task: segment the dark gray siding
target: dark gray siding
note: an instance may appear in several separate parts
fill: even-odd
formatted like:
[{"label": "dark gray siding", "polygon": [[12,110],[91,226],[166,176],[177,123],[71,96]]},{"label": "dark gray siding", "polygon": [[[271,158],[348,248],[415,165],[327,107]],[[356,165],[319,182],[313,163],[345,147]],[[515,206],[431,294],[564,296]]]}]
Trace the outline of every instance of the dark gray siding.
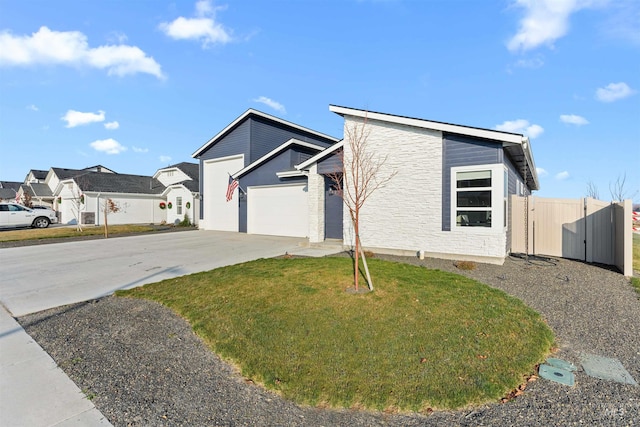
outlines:
[{"label": "dark gray siding", "polygon": [[250,163],[258,159],[287,141],[292,138],[326,147],[332,145],[333,141],[313,135],[313,134],[294,129],[279,123],[272,122],[260,117],[253,117],[251,120],[251,136]]},{"label": "dark gray siding", "polygon": [[318,174],[327,174],[337,172],[342,172],[342,165],[340,156],[336,152],[318,162]]},{"label": "dark gray siding", "polygon": [[336,239],[343,239],[343,213],[344,203],[342,197],[334,191],[331,190],[337,188],[331,178],[325,176],[324,180],[325,182],[325,224],[325,238]]},{"label": "dark gray siding", "polygon": [[[246,191],[248,187],[262,185],[272,185],[301,182],[306,182],[307,178],[303,176],[291,178],[278,178],[277,172],[292,170],[294,161],[298,159],[301,153],[309,154],[308,150],[301,150],[295,147],[280,153],[255,169],[249,172],[238,179],[242,192]],[[239,210],[239,232],[247,232],[247,205],[248,199],[247,195],[243,195],[240,199]]]},{"label": "dark gray siding", "polygon": [[245,166],[249,164],[250,150],[251,128],[250,120],[246,120],[225,135],[212,146],[200,155],[201,167],[203,160],[207,160],[235,155],[244,154],[245,158]]},{"label": "dark gray siding", "polygon": [[442,231],[451,231],[451,168],[459,166],[469,166],[473,165],[501,163],[503,160],[503,150],[499,143],[457,135],[449,134],[443,134],[443,157],[442,196]]}]

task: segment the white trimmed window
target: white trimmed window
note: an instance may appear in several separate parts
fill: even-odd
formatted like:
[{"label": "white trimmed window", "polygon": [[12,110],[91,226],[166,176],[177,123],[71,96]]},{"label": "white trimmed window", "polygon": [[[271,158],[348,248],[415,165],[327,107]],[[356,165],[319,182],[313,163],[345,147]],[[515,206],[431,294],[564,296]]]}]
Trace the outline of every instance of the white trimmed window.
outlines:
[{"label": "white trimmed window", "polygon": [[177,197],[176,200],[176,214],[178,215],[182,215],[182,197]]},{"label": "white trimmed window", "polygon": [[508,188],[506,168],[501,164],[482,165],[451,168],[452,195],[451,199],[452,223],[455,229],[501,230],[506,226],[507,198]]}]

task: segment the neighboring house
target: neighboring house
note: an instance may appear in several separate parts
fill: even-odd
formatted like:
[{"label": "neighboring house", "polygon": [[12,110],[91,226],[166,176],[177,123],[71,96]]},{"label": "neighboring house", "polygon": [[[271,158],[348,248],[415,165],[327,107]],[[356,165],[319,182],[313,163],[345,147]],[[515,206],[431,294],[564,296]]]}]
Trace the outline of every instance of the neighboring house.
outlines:
[{"label": "neighboring house", "polygon": [[[115,213],[108,213],[107,223],[112,224],[142,224],[159,223],[166,220],[166,212],[159,206],[166,201],[162,196],[165,186],[152,177],[91,170],[69,175],[56,168],[51,168],[56,170],[57,184],[53,191],[56,196],[56,208],[61,214],[61,223],[74,224],[79,220],[83,224],[100,225],[104,224],[104,207],[106,200],[110,199],[119,207],[119,211]],[[70,174],[72,170],[63,170]]]},{"label": "neighboring house", "polygon": [[[200,228],[210,230],[236,231],[259,234],[302,236],[308,236],[308,194],[305,176],[294,167],[339,140],[338,139],[292,123],[256,110],[249,109],[203,145],[191,156],[199,160],[200,170]],[[227,190],[232,179],[236,179],[240,185],[231,194],[231,200],[227,200]]]},{"label": "neighboring house", "polygon": [[[367,146],[374,159],[386,159],[380,174],[381,179],[394,173],[392,180],[372,194],[361,210],[360,233],[363,246],[377,252],[412,254],[454,259],[469,259],[502,264],[510,249],[509,210],[509,194],[525,195],[540,188],[528,138],[523,135],[335,106],[330,106],[330,110],[344,117],[346,128],[365,122],[369,132]],[[316,242],[342,235],[345,244],[353,244],[354,239],[348,210],[336,205],[328,173],[340,171],[341,163],[337,154],[343,148],[346,159],[350,157],[348,140],[342,142],[298,165],[297,169],[308,174],[310,209],[310,242]]]},{"label": "neighboring house", "polygon": [[153,177],[166,187],[162,194],[167,203],[166,218],[167,223],[178,223],[182,221],[186,218],[193,224],[198,224],[200,214],[199,179],[199,164],[183,162],[157,170]]}]

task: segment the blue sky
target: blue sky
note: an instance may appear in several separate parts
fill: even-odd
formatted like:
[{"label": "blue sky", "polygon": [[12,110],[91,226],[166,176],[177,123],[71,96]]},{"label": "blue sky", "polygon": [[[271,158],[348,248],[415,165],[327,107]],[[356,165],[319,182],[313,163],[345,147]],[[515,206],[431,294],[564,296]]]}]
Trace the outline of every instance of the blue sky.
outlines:
[{"label": "blue sky", "polygon": [[400,0],[258,1],[32,1],[0,1],[0,180],[22,181],[30,169],[79,168],[100,164],[121,173],[152,175],[159,167],[190,160],[192,152],[250,107],[333,136],[342,137],[342,119],[327,109],[332,104],[471,126],[512,131],[530,135],[543,197],[583,197],[590,182],[603,200],[610,200],[610,184],[625,176],[627,195],[640,202],[640,4],[635,0],[568,0],[404,1]]}]

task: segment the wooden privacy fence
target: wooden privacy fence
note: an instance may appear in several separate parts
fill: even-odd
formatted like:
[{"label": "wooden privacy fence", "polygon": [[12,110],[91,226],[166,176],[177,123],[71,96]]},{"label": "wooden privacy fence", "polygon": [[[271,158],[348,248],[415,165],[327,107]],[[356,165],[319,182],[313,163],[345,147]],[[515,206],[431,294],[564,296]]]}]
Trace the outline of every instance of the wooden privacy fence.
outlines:
[{"label": "wooden privacy fence", "polygon": [[554,199],[548,198],[511,196],[510,241],[510,252],[531,255],[545,255],[579,260],[616,266],[626,276],[633,276],[632,257],[632,203],[630,199],[620,203],[609,203],[589,198],[583,199]]}]

